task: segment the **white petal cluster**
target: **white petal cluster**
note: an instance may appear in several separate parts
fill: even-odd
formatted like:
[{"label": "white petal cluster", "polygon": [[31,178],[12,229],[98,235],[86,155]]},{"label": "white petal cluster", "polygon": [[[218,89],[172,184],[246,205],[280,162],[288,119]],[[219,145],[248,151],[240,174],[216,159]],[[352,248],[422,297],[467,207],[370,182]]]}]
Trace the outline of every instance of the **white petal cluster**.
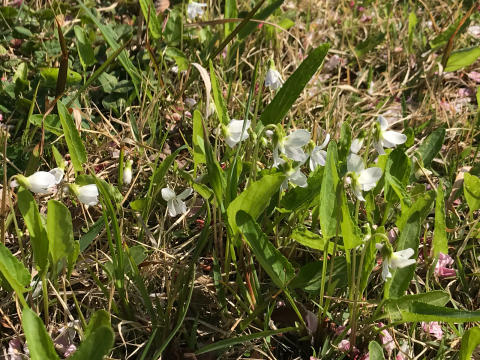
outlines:
[{"label": "white petal cluster", "polygon": [[305,174],[303,174],[300,170],[300,166],[303,164],[301,164],[297,166],[298,167],[288,169],[285,173],[286,177],[286,179],[282,182],[281,187],[281,191],[288,189],[288,182],[290,182],[298,186],[303,188],[307,187],[307,178]]},{"label": "white petal cluster", "polygon": [[355,196],[361,201],[365,201],[362,195],[362,190],[367,191],[371,190],[376,186],[376,182],[381,178],[382,174],[382,170],[377,167],[373,167],[365,169],[363,161],[358,155],[352,153],[347,156],[347,170],[354,174],[353,179],[350,180]]},{"label": "white petal cluster", "polygon": [[265,80],[265,86],[270,87],[270,89],[275,90],[279,88],[281,88],[284,83],[280,73],[275,69],[273,68],[269,68],[266,75]]},{"label": "white petal cluster", "polygon": [[401,251],[392,252],[390,256],[385,254],[382,250],[385,245],[378,243],[374,245],[382,254],[383,258],[382,267],[382,277],[385,282],[388,277],[391,277],[390,269],[403,268],[411,265],[416,263],[416,259],[410,259],[410,257],[414,255],[414,251],[411,247]]},{"label": "white petal cluster", "polygon": [[380,125],[380,130],[377,129],[374,139],[373,144],[379,155],[386,155],[384,148],[392,148],[396,145],[402,144],[406,142],[407,136],[403,134],[393,131],[386,131],[388,127],[388,121],[382,116],[377,117],[377,121]]},{"label": "white petal cluster", "polygon": [[178,195],[170,188],[163,188],[161,191],[162,196],[165,201],[167,201],[168,212],[171,217],[174,217],[187,211],[186,205],[184,201],[187,197],[191,195],[194,189],[187,189]]},{"label": "white petal cluster", "polygon": [[207,4],[203,3],[192,2],[188,4],[187,9],[187,16],[193,21],[198,14],[200,16],[204,14],[203,8],[207,6]]},{"label": "white petal cluster", "polygon": [[328,133],[323,143],[319,146],[315,146],[311,152],[310,153],[310,161],[309,163],[311,171],[314,171],[319,165],[321,166],[325,166],[327,154],[327,152],[323,150],[327,145],[330,139],[330,135]]},{"label": "white petal cluster", "polygon": [[283,161],[280,157],[280,153],[283,153],[289,159],[303,163],[306,159],[306,156],[302,147],[309,143],[310,137],[310,132],[306,130],[302,129],[293,132],[289,135],[279,139],[274,146],[273,156],[274,162],[274,167],[277,167],[283,163]]},{"label": "white petal cluster", "polygon": [[89,185],[81,186],[75,186],[74,191],[73,191],[77,197],[79,201],[86,205],[92,206],[97,205],[98,201],[98,197],[99,193],[96,184],[87,184]]},{"label": "white petal cluster", "polygon": [[251,124],[251,120],[247,120],[245,131],[242,132],[244,124],[244,120],[238,120],[232,119],[227,126],[222,126],[222,132],[229,147],[232,148],[242,141],[248,139],[249,135],[247,131]]}]

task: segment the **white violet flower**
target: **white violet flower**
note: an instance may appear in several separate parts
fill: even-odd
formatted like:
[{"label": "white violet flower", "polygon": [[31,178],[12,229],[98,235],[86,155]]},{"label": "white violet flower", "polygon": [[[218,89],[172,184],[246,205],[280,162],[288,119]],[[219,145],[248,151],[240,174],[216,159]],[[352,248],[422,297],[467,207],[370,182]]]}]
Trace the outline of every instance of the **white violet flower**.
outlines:
[{"label": "white violet flower", "polygon": [[21,175],[17,175],[15,180],[12,181],[10,185],[12,187],[16,187],[20,185],[25,188],[35,193],[49,193],[53,187],[57,184],[57,176],[51,172],[39,171],[28,177]]},{"label": "white violet flower", "polygon": [[366,138],[366,134],[365,130],[362,130],[358,135],[356,139],[354,139],[351,143],[350,152],[356,154],[360,151],[363,146],[365,138]]},{"label": "white violet flower", "polygon": [[[247,131],[251,124],[251,120],[247,120],[245,130],[242,134],[242,130],[244,125],[244,120],[238,120],[232,119],[227,126],[221,124],[221,131],[226,141],[230,148],[232,148],[240,142],[247,139],[249,135]],[[216,134],[217,130],[216,128],[214,132]]]},{"label": "white violet flower", "polygon": [[347,158],[347,169],[350,173],[348,181],[351,185],[355,195],[359,200],[364,201],[361,190],[368,191],[372,189],[376,186],[376,182],[381,178],[382,174],[382,170],[377,167],[372,167],[365,169],[363,161],[358,155],[353,154],[349,154]]},{"label": "white violet flower", "polygon": [[282,87],[282,86],[284,82],[280,74],[275,68],[274,62],[271,58],[268,62],[268,66],[269,68],[266,75],[264,85],[265,83],[265,86],[269,87],[273,90],[275,90]]},{"label": "white violet flower", "polygon": [[130,160],[125,163],[125,166],[123,174],[123,183],[127,185],[131,183],[132,179],[132,165],[133,161],[131,160]]},{"label": "white violet flower", "polygon": [[184,201],[187,197],[191,195],[194,190],[190,188],[185,190],[177,196],[174,191],[169,188],[163,188],[161,191],[162,196],[165,201],[167,201],[168,212],[171,217],[174,217],[187,211],[186,205]]},{"label": "white violet flower", "polygon": [[195,106],[197,101],[192,98],[186,98],[184,102],[185,102],[185,104],[191,108]]},{"label": "white violet flower", "polygon": [[388,121],[382,116],[377,117],[378,126],[376,126],[373,142],[373,144],[379,155],[386,155],[384,148],[391,148],[397,145],[405,143],[407,139],[407,135],[392,131],[386,131],[388,127]]},{"label": "white violet flower", "polygon": [[324,149],[327,145],[330,139],[330,135],[328,133],[323,143],[319,146],[315,146],[310,153],[310,159],[309,163],[311,171],[314,171],[317,167],[318,165],[323,166],[325,166],[326,161],[327,153]]},{"label": "white violet flower", "polygon": [[416,263],[416,259],[409,259],[414,255],[414,251],[411,247],[404,250],[393,252],[390,247],[383,244],[378,243],[374,245],[381,253],[383,258],[382,265],[382,277],[385,282],[388,277],[392,276],[389,269],[403,268],[411,265]]},{"label": "white violet flower", "polygon": [[187,9],[187,13],[188,17],[192,20],[194,20],[197,15],[201,15],[200,16],[204,14],[203,7],[205,7],[208,5],[205,3],[200,3],[192,2],[188,4]]},{"label": "white violet flower", "polygon": [[99,193],[96,184],[90,184],[82,186],[79,186],[75,184],[69,184],[71,192],[77,197],[80,202],[86,205],[93,206],[98,203],[98,197]]},{"label": "white violet flower", "polygon": [[54,175],[55,179],[55,183],[58,184],[61,182],[64,176],[64,169],[60,168],[55,168],[51,170],[50,169],[49,173]]},{"label": "white violet flower", "polygon": [[310,134],[307,130],[301,129],[293,132],[287,136],[280,135],[275,132],[274,137],[274,149],[273,151],[274,167],[277,167],[284,162],[280,158],[280,153],[285,154],[287,158],[296,161],[303,163],[306,159],[306,155],[301,147],[308,144],[310,138]]},{"label": "white violet flower", "polygon": [[288,189],[288,182],[290,182],[298,186],[303,188],[307,187],[307,178],[305,174],[303,174],[300,170],[300,166],[303,164],[300,164],[293,168],[288,164],[286,164],[286,172],[285,170],[286,179],[282,182],[281,187],[280,187],[282,191]]}]

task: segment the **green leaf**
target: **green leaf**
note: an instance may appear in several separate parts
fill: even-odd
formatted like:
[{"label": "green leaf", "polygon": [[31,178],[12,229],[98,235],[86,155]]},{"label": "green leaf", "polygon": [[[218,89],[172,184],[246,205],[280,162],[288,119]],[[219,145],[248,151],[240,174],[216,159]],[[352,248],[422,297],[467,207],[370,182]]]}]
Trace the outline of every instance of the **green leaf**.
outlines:
[{"label": "green leaf", "polygon": [[341,184],[338,184],[341,198],[341,212],[340,227],[345,249],[348,250],[355,248],[361,244],[362,244],[362,239],[363,237],[361,231],[355,223],[349,210],[348,204],[345,191],[342,191]]},{"label": "green leaf", "polygon": [[100,84],[100,88],[103,92],[107,93],[111,93],[118,83],[117,78],[113,75],[107,74],[109,73],[104,72],[98,77],[98,81]]},{"label": "green leaf", "polygon": [[30,240],[33,251],[35,263],[39,272],[47,271],[49,244],[47,234],[41,219],[37,203],[29,191],[21,187],[18,193],[18,205],[30,235]]},{"label": "green leaf", "polygon": [[459,358],[459,360],[471,360],[473,352],[480,343],[480,327],[477,326],[469,329],[464,333],[462,337]]},{"label": "green leaf", "polygon": [[74,269],[76,262],[81,251],[80,250],[80,241],[74,241],[73,245],[74,249],[72,253],[67,256],[67,279],[69,280]]},{"label": "green leaf", "polygon": [[[226,19],[230,19],[237,18],[237,4],[236,0],[226,0],[225,3],[225,14],[224,18]],[[232,32],[235,27],[235,23],[231,22],[229,23],[225,23],[224,27],[225,35],[225,39]]]},{"label": "green leaf", "polygon": [[349,123],[343,122],[341,129],[338,152],[339,161],[345,161],[347,157],[350,152],[351,143],[352,139],[352,134]]},{"label": "green leaf", "polygon": [[408,46],[410,53],[413,53],[412,45],[413,43],[413,39],[415,27],[416,26],[418,21],[417,17],[413,11],[409,14],[408,29]]},{"label": "green leaf", "polygon": [[24,332],[28,345],[29,353],[31,360],[59,360],[54,347],[53,342],[46,330],[43,321],[36,315],[34,311],[27,307],[25,307],[22,312],[22,318]]},{"label": "green leaf", "polygon": [[151,35],[155,39],[159,39],[162,34],[162,30],[161,25],[156,15],[156,9],[154,4],[152,0],[139,0],[144,17],[148,25]]},{"label": "green leaf", "polygon": [[87,155],[84,144],[75,125],[75,123],[73,119],[69,113],[67,108],[62,102],[58,101],[57,104],[58,109],[60,118],[64,132],[66,141],[68,146],[71,159],[73,165],[75,170],[80,172],[84,171],[82,165],[87,162]]},{"label": "green leaf", "polygon": [[329,49],[329,44],[325,44],[318,47],[304,60],[293,74],[287,79],[282,87],[262,113],[260,120],[264,125],[280,123],[297,99],[322,63]]},{"label": "green leaf", "polygon": [[274,245],[269,241],[267,237],[262,231],[251,215],[243,211],[239,211],[236,215],[235,219],[252,250],[260,264],[273,281],[278,287],[283,289],[287,284],[295,275],[294,269],[290,263]]},{"label": "green leaf", "polygon": [[437,193],[435,209],[435,224],[434,229],[433,248],[433,252],[434,256],[440,252],[444,254],[448,254],[448,241],[446,229],[446,216],[444,196],[443,187],[443,183],[440,181],[437,188]]},{"label": "green leaf", "polygon": [[222,91],[219,85],[218,80],[215,73],[213,65],[211,60],[209,61],[210,67],[210,74],[214,99],[217,115],[221,123],[227,126],[230,121],[228,113]]},{"label": "green leaf", "polygon": [[448,59],[446,66],[444,70],[446,72],[451,72],[459,70],[472,64],[480,57],[480,46],[475,46],[454,51],[453,51]]},{"label": "green leaf", "polygon": [[[316,294],[320,291],[322,280],[323,261],[316,261],[305,265],[301,268],[297,276],[289,283],[289,287],[293,289],[299,288],[307,292]],[[347,285],[347,278],[348,280],[346,258],[336,256],[332,273],[332,284],[339,280],[335,287],[340,288]],[[329,272],[323,281],[327,284],[329,276]],[[330,262],[327,265],[328,272],[330,268]],[[356,263],[358,268],[359,262],[359,256]]]},{"label": "green leaf", "polygon": [[65,165],[65,161],[60,153],[54,145],[52,143],[52,152],[54,156],[56,164],[58,168],[63,168]]},{"label": "green leaf", "polygon": [[460,323],[480,321],[480,310],[476,311],[471,311],[461,310],[428,304],[421,302],[414,301],[408,306],[407,310],[401,310],[402,319],[407,322],[418,322],[422,321],[429,322],[433,321],[444,322],[456,322]]},{"label": "green leaf", "polygon": [[47,230],[49,245],[49,250],[54,266],[65,257],[67,257],[74,252],[74,241],[73,228],[71,214],[67,207],[58,201],[52,199],[48,201]]},{"label": "green leaf", "polygon": [[429,42],[430,48],[435,49],[444,46],[455,33],[456,33],[456,37],[457,36],[464,32],[468,27],[471,21],[468,18],[465,22],[461,27],[457,33],[456,32],[459,24],[463,17],[459,17],[456,21],[456,22],[452,24],[444,31],[439,35]]},{"label": "green leaf", "polygon": [[257,219],[267,206],[273,196],[278,190],[281,184],[286,179],[285,175],[278,173],[279,174],[267,175],[254,182],[230,203],[227,209],[228,222],[232,229],[233,234],[239,233],[239,227],[237,221],[237,213],[242,210],[246,212],[255,219]]},{"label": "green leaf", "polygon": [[464,192],[465,198],[469,207],[470,213],[471,215],[476,210],[480,209],[480,178],[477,177],[469,173],[465,173],[464,178]]},{"label": "green leaf", "polygon": [[28,270],[10,251],[6,246],[0,243],[0,286],[6,291],[14,290],[21,299],[23,293],[27,290],[23,289],[30,284],[31,276]]},{"label": "green leaf", "polygon": [[337,144],[332,140],[329,144],[327,151],[327,156],[321,190],[320,195],[320,222],[322,234],[325,239],[329,239],[336,235],[337,221],[339,214],[338,206],[342,206],[337,199],[337,188],[339,185],[339,177],[337,171],[338,167],[337,150]]},{"label": "green leaf", "polygon": [[[361,277],[359,291],[362,295],[367,286],[369,278],[373,270],[377,264],[376,260],[377,250],[375,244],[380,241],[378,237],[375,237],[369,241],[366,246],[364,258],[363,266],[361,270]],[[383,233],[384,235],[385,230],[383,226],[378,229],[375,233]]]},{"label": "green leaf", "polygon": [[58,136],[62,136],[64,133],[62,129],[61,127],[60,129],[60,118],[56,115],[49,115],[45,116],[45,119],[42,114],[37,114],[29,117],[29,122],[35,125],[40,127],[42,125],[42,121],[43,121],[45,130],[49,131]]},{"label": "green leaf", "polygon": [[30,39],[33,35],[31,31],[26,28],[17,26],[13,28],[12,35],[15,39]]},{"label": "green leaf", "polygon": [[169,46],[175,46],[179,44],[181,35],[182,16],[181,12],[181,8],[175,7],[170,13],[165,29],[163,33],[166,41]]},{"label": "green leaf", "polygon": [[[110,47],[115,51],[121,47],[116,40],[117,37],[110,27],[103,25],[99,20],[85,5],[81,0],[78,0],[79,4],[98,28],[99,28]],[[121,63],[129,75],[133,82],[136,90],[137,96],[141,102],[141,91],[140,93],[142,80],[135,67],[132,62],[128,56],[128,54],[124,49],[118,56]],[[151,97],[150,92],[146,92],[148,96]]]},{"label": "green leaf", "polygon": [[92,315],[90,319],[84,335],[86,339],[87,338],[94,332],[99,328],[102,326],[105,326],[110,327],[111,325],[110,314],[105,310],[101,309],[99,310],[98,310]]},{"label": "green leaf", "polygon": [[[55,88],[58,80],[59,72],[59,68],[51,68],[47,69],[41,69],[41,86],[49,88]],[[68,70],[67,73],[66,83],[68,87],[76,85],[81,82],[82,78],[81,75],[71,70]]]},{"label": "green leaf", "polygon": [[91,43],[86,35],[84,30],[79,26],[75,24],[74,30],[77,41],[77,46],[79,57],[83,67],[85,68],[94,64],[97,62],[94,53]]},{"label": "green leaf", "polygon": [[324,167],[319,166],[311,176],[307,180],[307,187],[296,187],[290,190],[282,197],[281,204],[285,209],[290,211],[294,211],[298,209],[305,204],[309,204],[317,197],[320,192],[324,173]]},{"label": "green leaf", "polygon": [[374,360],[385,360],[384,355],[382,347],[375,341],[371,341],[369,344],[369,359]]},{"label": "green leaf", "polygon": [[257,339],[261,339],[278,334],[285,333],[292,331],[296,331],[298,329],[294,327],[289,327],[291,328],[286,328],[266,331],[250,334],[249,335],[239,336],[216,342],[212,344],[203,347],[193,353],[196,355],[199,355],[204,353],[226,348],[227,347],[231,346],[248,341]]},{"label": "green leaf", "polygon": [[[277,9],[283,4],[284,0],[277,0],[272,2],[266,7],[253,16],[252,20],[265,20]],[[238,40],[241,41],[245,40],[247,36],[248,36],[254,31],[258,28],[258,22],[249,21],[238,33]]]},{"label": "green leaf", "polygon": [[395,203],[401,199],[404,200],[409,198],[406,190],[406,186],[408,183],[411,165],[408,156],[399,148],[397,148],[388,155],[385,171],[385,198],[386,202]]},{"label": "green leaf", "polygon": [[220,207],[221,211],[223,212],[225,211],[224,207],[223,198],[224,190],[226,186],[226,182],[225,177],[223,171],[217,161],[215,157],[213,149],[208,138],[208,137],[204,123],[202,119],[202,125],[203,129],[206,160],[207,167],[209,180],[210,185],[214,193],[217,203]]},{"label": "green leaf", "polygon": [[[420,240],[421,223],[424,220],[420,218],[420,213],[417,211],[412,214],[401,231],[398,242],[397,251],[404,250],[410,248],[414,250],[414,255],[410,258],[415,260],[418,256],[418,251]],[[416,263],[403,268],[398,268],[391,271],[392,275],[388,280],[385,286],[385,298],[390,298],[394,299],[402,297],[407,289],[414,275],[416,267]]]},{"label": "green leaf", "polygon": [[423,194],[422,194],[412,206],[404,212],[403,212],[401,216],[397,218],[396,224],[400,231],[402,231],[408,220],[413,213],[419,211],[421,224],[433,208],[433,206],[436,196],[436,190],[431,190]]},{"label": "green leaf", "polygon": [[[325,240],[321,236],[310,231],[303,225],[299,225],[295,228],[294,228],[290,237],[294,240],[307,247],[317,250],[324,251],[325,247]],[[333,245],[331,242],[329,245],[329,253],[333,252]]]},{"label": "green leaf", "polygon": [[397,319],[402,319],[401,311],[408,310],[408,307],[414,302],[420,302],[442,307],[446,305],[450,299],[450,295],[448,292],[440,290],[436,290],[430,292],[418,294],[410,295],[404,295],[396,299],[390,299],[386,302],[385,306],[386,318]]},{"label": "green leaf", "polygon": [[192,137],[194,156],[194,164],[195,170],[198,164],[206,162],[205,151],[202,124],[202,117],[200,111],[196,110],[195,109],[193,117],[193,133]]},{"label": "green leaf", "polygon": [[377,35],[368,37],[366,40],[359,44],[355,47],[355,51],[356,55],[360,57],[365,55],[372,50],[373,50],[384,41],[385,37],[385,33],[380,32]]},{"label": "green leaf", "polygon": [[70,356],[69,355],[69,360],[83,360],[87,359],[92,360],[102,360],[104,356],[108,355],[112,348],[114,344],[114,333],[112,329],[108,326],[101,326],[93,333],[83,341],[77,350]]}]

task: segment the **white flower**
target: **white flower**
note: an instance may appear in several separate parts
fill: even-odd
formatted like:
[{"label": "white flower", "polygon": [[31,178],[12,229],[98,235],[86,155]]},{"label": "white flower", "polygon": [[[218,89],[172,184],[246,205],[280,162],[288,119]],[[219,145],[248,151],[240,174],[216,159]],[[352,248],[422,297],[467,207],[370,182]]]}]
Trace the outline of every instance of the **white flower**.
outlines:
[{"label": "white flower", "polygon": [[391,148],[397,145],[405,143],[407,139],[407,135],[392,131],[385,131],[388,127],[388,121],[382,116],[377,117],[377,121],[380,125],[380,129],[377,128],[374,138],[373,144],[379,155],[386,155],[384,148]]},{"label": "white flower", "polygon": [[79,186],[75,184],[70,184],[70,188],[80,202],[86,205],[93,206],[98,203],[98,197],[99,193],[96,184],[90,184],[83,186]]},{"label": "white flower", "polygon": [[286,155],[289,159],[303,163],[306,159],[306,155],[301,147],[308,144],[310,138],[310,134],[307,130],[301,129],[293,132],[289,135],[278,139],[275,144],[273,153],[274,163],[274,167],[277,167],[284,162],[279,158],[280,152]]},{"label": "white flower", "polygon": [[35,193],[49,193],[51,188],[52,188],[57,184],[56,180],[56,176],[50,172],[39,171],[28,177],[24,177],[23,175],[17,175],[15,180],[11,182],[10,186],[15,187],[19,185],[19,184],[24,187]]},{"label": "white flower", "polygon": [[132,165],[133,161],[131,160],[126,162],[123,174],[123,183],[127,185],[131,183],[132,179]]},{"label": "white flower", "polygon": [[352,186],[355,195],[360,201],[365,201],[362,195],[361,190],[368,191],[374,188],[377,181],[381,178],[382,174],[382,170],[377,167],[373,167],[365,169],[363,161],[358,155],[353,154],[349,154],[347,158],[347,171],[353,173],[349,181]]},{"label": "white flower", "polygon": [[282,181],[281,188],[282,191],[288,189],[288,182],[291,182],[296,185],[303,188],[307,187],[307,178],[305,174],[303,174],[300,170],[300,166],[303,164],[301,164],[294,168],[291,168],[289,166],[285,172],[286,178],[283,182]]},{"label": "white flower", "polygon": [[354,139],[351,143],[350,152],[356,154],[360,151],[363,145],[365,138],[356,138],[358,139]]},{"label": "white flower", "polygon": [[316,169],[318,165],[323,166],[325,166],[327,154],[327,152],[323,150],[327,145],[330,139],[330,135],[328,133],[323,143],[319,146],[315,146],[311,152],[310,155],[310,168],[312,172]]},{"label": "white flower", "polygon": [[480,39],[480,26],[470,26],[467,30],[468,34],[469,34],[474,37],[478,39]]},{"label": "white flower", "polygon": [[62,180],[64,176],[64,170],[60,168],[55,168],[51,170],[50,169],[49,173],[54,175],[55,177],[55,184],[59,184]]},{"label": "white flower", "polygon": [[247,120],[247,123],[245,127],[245,130],[242,134],[242,130],[244,125],[244,120],[238,120],[232,119],[227,126],[222,125],[222,132],[229,147],[232,148],[240,142],[247,139],[249,135],[247,131],[251,124],[251,120]]},{"label": "white flower", "polygon": [[275,133],[271,130],[267,130],[266,129],[265,134],[268,138],[272,138],[274,134]]},{"label": "white flower", "polygon": [[196,100],[195,100],[192,98],[186,98],[185,100],[185,104],[190,107],[194,107],[196,104]]},{"label": "white flower", "polygon": [[404,341],[401,347],[399,352],[397,353],[396,360],[407,360],[414,357],[413,354],[413,352],[409,345],[407,341]]},{"label": "white flower", "polygon": [[387,251],[384,250],[385,245],[378,243],[374,245],[382,254],[383,259],[382,264],[382,277],[385,282],[387,278],[392,276],[389,269],[403,268],[411,265],[416,263],[416,259],[408,259],[414,255],[414,251],[411,247],[401,251],[393,252],[389,255]]},{"label": "white flower", "polygon": [[185,213],[187,210],[184,200],[189,196],[190,196],[194,189],[187,189],[178,195],[176,195],[174,191],[168,188],[162,188],[161,193],[163,198],[167,203],[168,210],[171,217],[175,217],[177,215]]},{"label": "white flower", "polygon": [[205,7],[208,5],[204,3],[200,3],[192,2],[188,4],[187,9],[187,13],[188,17],[192,20],[198,15],[200,15],[200,16],[204,14],[203,7]]},{"label": "white flower", "polygon": [[273,90],[275,90],[282,87],[282,86],[284,82],[282,78],[280,73],[275,69],[273,68],[269,68],[266,75],[265,80],[265,86],[269,87]]}]

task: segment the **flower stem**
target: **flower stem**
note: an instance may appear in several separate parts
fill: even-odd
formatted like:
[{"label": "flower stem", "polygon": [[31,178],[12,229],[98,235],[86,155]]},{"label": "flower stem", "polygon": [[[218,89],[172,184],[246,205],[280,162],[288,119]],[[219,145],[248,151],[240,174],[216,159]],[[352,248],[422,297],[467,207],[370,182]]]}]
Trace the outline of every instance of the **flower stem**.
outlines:
[{"label": "flower stem", "polygon": [[257,162],[259,145],[263,136],[268,129],[273,128],[274,130],[278,130],[277,129],[276,125],[270,124],[266,126],[265,126],[260,134],[257,138],[257,141],[255,145],[253,157],[251,162],[251,166],[248,184],[247,184],[246,188],[248,188],[251,184],[251,183],[256,181],[257,168],[256,163]]},{"label": "flower stem", "polygon": [[365,168],[367,168],[368,156],[370,148],[373,131],[375,125],[375,121],[371,126],[369,130],[366,147],[364,155],[364,164]]}]

